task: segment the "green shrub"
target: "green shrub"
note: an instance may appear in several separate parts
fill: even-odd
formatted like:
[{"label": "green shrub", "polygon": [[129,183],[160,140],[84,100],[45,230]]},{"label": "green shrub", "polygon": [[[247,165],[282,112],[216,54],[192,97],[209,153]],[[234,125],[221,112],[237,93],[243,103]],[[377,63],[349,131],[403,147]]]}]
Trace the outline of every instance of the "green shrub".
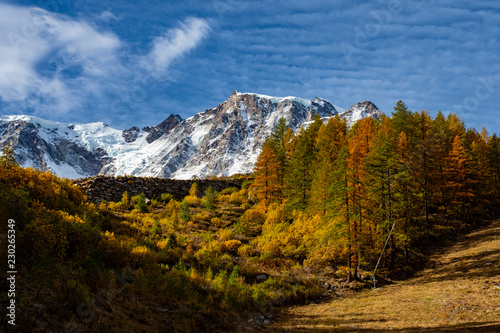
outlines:
[{"label": "green shrub", "polygon": [[153,198],[150,203],[151,207],[157,207],[159,203],[158,199]]},{"label": "green shrub", "polygon": [[153,225],[150,232],[151,237],[154,238],[157,236],[161,235],[162,231],[162,228],[159,222],[157,220]]},{"label": "green shrub", "polygon": [[185,200],[184,199],[181,203],[180,207],[179,216],[182,221],[187,222],[190,218],[189,203]]},{"label": "green shrub", "polygon": [[164,203],[167,203],[171,201],[171,200],[175,200],[174,196],[172,194],[168,193],[162,193],[160,196],[160,201]]},{"label": "green shrub", "polygon": [[217,196],[217,192],[210,186],[209,186],[205,193],[204,197],[202,198],[202,202],[205,207],[208,211],[212,211],[215,207],[215,200]]},{"label": "green shrub", "polygon": [[139,212],[143,213],[147,213],[148,209],[145,200],[145,195],[146,194],[142,193],[139,195],[139,199],[136,205],[136,207],[139,211]]}]

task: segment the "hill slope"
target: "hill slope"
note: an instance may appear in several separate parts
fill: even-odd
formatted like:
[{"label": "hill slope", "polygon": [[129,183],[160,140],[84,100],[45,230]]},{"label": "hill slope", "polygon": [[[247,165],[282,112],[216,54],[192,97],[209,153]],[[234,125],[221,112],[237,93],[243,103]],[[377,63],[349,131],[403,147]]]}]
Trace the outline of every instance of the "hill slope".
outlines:
[{"label": "hill slope", "polygon": [[362,292],[352,297],[344,298],[337,298],[325,303],[291,308],[279,316],[275,322],[264,331],[270,332],[385,332],[389,330],[397,332],[500,332],[500,246],[500,219],[491,224],[464,237],[456,244],[431,257],[428,267],[412,279],[373,290]]}]

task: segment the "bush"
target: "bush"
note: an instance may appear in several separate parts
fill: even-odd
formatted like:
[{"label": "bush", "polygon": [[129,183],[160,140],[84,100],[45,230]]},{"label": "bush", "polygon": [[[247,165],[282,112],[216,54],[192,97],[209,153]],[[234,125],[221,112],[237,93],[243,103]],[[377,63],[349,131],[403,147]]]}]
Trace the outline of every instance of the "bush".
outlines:
[{"label": "bush", "polygon": [[185,202],[190,206],[198,206],[200,203],[200,199],[195,196],[189,195],[184,198],[183,202]]},{"label": "bush", "polygon": [[141,193],[139,197],[139,199],[136,205],[136,207],[139,211],[139,212],[143,213],[147,213],[148,209],[146,204],[145,195],[144,193]]},{"label": "bush", "polygon": [[198,223],[202,223],[210,221],[210,216],[208,214],[201,212],[193,216],[192,219],[193,221]]},{"label": "bush", "polygon": [[181,203],[180,207],[179,216],[182,221],[187,222],[190,218],[189,203],[185,200],[184,199]]},{"label": "bush", "polygon": [[218,232],[218,237],[219,241],[223,242],[226,241],[233,239],[234,235],[233,231],[229,229],[220,229]]},{"label": "bush", "polygon": [[217,192],[210,186],[209,186],[205,193],[204,197],[202,198],[202,202],[205,207],[208,211],[212,211],[215,207],[214,203],[217,196]]},{"label": "bush", "polygon": [[232,239],[234,240],[230,240],[222,242],[222,244],[221,244],[224,251],[234,254],[236,254],[241,246],[242,245],[241,241]]},{"label": "bush", "polygon": [[136,205],[139,202],[141,195],[134,195],[136,196],[132,196],[130,200],[130,201],[132,205]]},{"label": "bush", "polygon": [[220,228],[223,224],[223,223],[222,219],[218,218],[219,217],[215,217],[211,219],[211,225],[216,226],[214,227]]},{"label": "bush", "polygon": [[266,219],[266,214],[259,209],[248,209],[240,218],[240,222],[242,226],[246,232],[252,235],[258,235],[262,230],[262,226]]},{"label": "bush", "polygon": [[120,202],[110,202],[107,207],[107,209],[114,211],[116,211],[123,208],[124,207],[122,203]]},{"label": "bush", "polygon": [[171,201],[171,200],[175,200],[174,196],[172,194],[168,193],[162,193],[160,196],[160,201],[164,203],[167,203]]},{"label": "bush", "polygon": [[239,256],[246,258],[252,257],[255,253],[255,252],[254,248],[250,245],[246,244],[239,247],[237,252]]},{"label": "bush", "polygon": [[219,193],[222,195],[231,194],[238,191],[238,188],[234,187],[229,187],[224,189]]},{"label": "bush", "polygon": [[237,205],[241,205],[245,200],[245,198],[240,194],[241,190],[240,192],[235,192],[230,195],[229,202],[230,203]]},{"label": "bush", "polygon": [[155,238],[153,237],[160,236],[162,233],[162,228],[159,222],[157,220],[153,225],[150,232],[151,237]]}]

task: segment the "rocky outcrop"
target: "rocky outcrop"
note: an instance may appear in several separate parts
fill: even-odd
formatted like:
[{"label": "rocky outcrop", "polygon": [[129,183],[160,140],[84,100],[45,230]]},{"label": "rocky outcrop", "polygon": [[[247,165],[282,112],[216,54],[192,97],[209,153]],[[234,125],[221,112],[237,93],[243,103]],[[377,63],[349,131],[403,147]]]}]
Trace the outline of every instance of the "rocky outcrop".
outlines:
[{"label": "rocky outcrop", "polygon": [[131,128],[123,131],[122,135],[125,140],[125,142],[129,143],[133,142],[137,139],[140,132],[140,130],[139,128],[134,126],[134,127]]},{"label": "rocky outcrop", "polygon": [[115,177],[98,176],[94,177],[78,179],[73,181],[76,186],[80,188],[87,197],[89,201],[98,203],[104,200],[108,202],[117,202],[121,200],[124,192],[129,192],[127,193],[132,196],[144,193],[148,199],[160,197],[162,193],[171,193],[176,199],[181,200],[188,194],[191,187],[195,181],[198,185],[200,197],[210,187],[217,191],[221,191],[226,188],[233,187],[241,188],[243,181],[242,179],[233,179],[223,180],[219,179],[211,180],[180,180],[160,178],[146,178],[126,176],[122,177]]},{"label": "rocky outcrop", "polygon": [[365,101],[361,103],[357,103],[341,114],[340,116],[347,120],[347,123],[352,125],[359,120],[368,117],[372,117],[378,119],[382,118],[382,113],[375,104],[369,101]]},{"label": "rocky outcrop", "polygon": [[158,139],[166,133],[170,132],[170,131],[178,125],[182,120],[182,119],[179,115],[175,115],[171,114],[170,116],[161,123],[158,125],[149,129],[149,133],[147,137],[146,138],[146,142],[151,143]]}]

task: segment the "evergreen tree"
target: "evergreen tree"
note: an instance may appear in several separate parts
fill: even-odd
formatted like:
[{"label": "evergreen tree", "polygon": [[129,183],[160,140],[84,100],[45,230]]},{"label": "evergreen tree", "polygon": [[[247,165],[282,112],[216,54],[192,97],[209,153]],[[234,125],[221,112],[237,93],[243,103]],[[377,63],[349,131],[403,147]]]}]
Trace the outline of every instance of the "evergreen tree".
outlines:
[{"label": "evergreen tree", "polygon": [[341,119],[337,116],[330,118],[327,124],[319,129],[316,148],[318,157],[315,161],[313,168],[313,177],[311,191],[310,209],[315,212],[320,212],[325,216],[327,208],[328,192],[327,187],[330,175],[335,170],[335,162],[340,149],[346,145],[347,125],[345,119]]},{"label": "evergreen tree", "polygon": [[194,182],[191,187],[189,191],[189,195],[195,197],[199,196],[198,195],[198,186],[197,182]]},{"label": "evergreen tree", "polygon": [[329,227],[333,230],[333,236],[338,247],[340,247],[346,261],[348,269],[347,279],[348,283],[351,282],[353,263],[355,267],[357,250],[353,238],[353,214],[351,206],[353,193],[352,183],[349,178],[348,165],[347,163],[349,155],[349,151],[347,145],[341,147],[335,160],[333,169],[330,175],[327,187],[328,194],[326,204],[328,212],[327,217],[333,225]]},{"label": "evergreen tree", "polygon": [[271,135],[271,139],[274,144],[278,161],[279,161],[278,177],[278,181],[282,190],[285,185],[285,171],[288,164],[288,160],[287,147],[289,143],[290,139],[287,134],[290,130],[286,118],[281,117],[275,127]]},{"label": "evergreen tree", "polygon": [[413,125],[412,127],[413,119],[412,112],[408,110],[408,109],[404,102],[399,100],[394,108],[394,112],[392,114],[392,121],[394,129],[396,133],[404,132],[407,137],[409,138],[413,137]]},{"label": "evergreen tree", "polygon": [[366,158],[370,151],[370,147],[373,139],[376,133],[375,123],[373,118],[364,118],[353,126],[353,131],[349,141],[348,171],[349,175],[348,178],[350,182],[349,186],[352,187],[350,200],[351,204],[350,209],[352,218],[350,220],[352,225],[351,230],[351,242],[355,249],[353,256],[352,265],[354,269],[354,277],[358,278],[358,269],[361,263],[360,260],[363,255],[360,245],[363,235],[367,231],[364,223],[367,219],[366,208],[367,201],[366,180]]},{"label": "evergreen tree", "polygon": [[305,131],[304,127],[300,130],[299,134],[294,137],[292,145],[294,146],[290,160],[290,166],[285,178],[287,193],[287,206],[290,211],[296,209],[301,210],[305,210],[309,201],[311,185],[313,174],[312,167],[316,158],[316,141],[318,132],[323,124],[318,113],[316,115],[313,122]]},{"label": "evergreen tree", "polygon": [[282,198],[282,187],[280,179],[281,167],[276,148],[273,141],[269,139],[267,139],[264,144],[262,151],[258,158],[254,168],[255,179],[252,185],[259,200],[266,211],[270,204],[274,202],[281,202]]},{"label": "evergreen tree", "polygon": [[9,141],[6,146],[4,146],[2,150],[2,154],[0,157],[0,166],[6,168],[12,167],[12,166],[16,165],[16,161],[14,153],[14,149]]},{"label": "evergreen tree", "polygon": [[432,180],[434,160],[433,150],[435,146],[433,144],[432,120],[427,112],[422,111],[421,113],[415,113],[413,117],[416,125],[416,129],[415,146],[412,153],[412,171],[419,191],[422,210],[427,224],[429,223],[429,217],[431,205],[432,185]]},{"label": "evergreen tree", "polygon": [[500,214],[500,136],[499,138],[495,132],[489,139],[487,144],[488,172],[488,178],[490,183],[491,189],[490,196],[490,200],[492,200],[492,206],[496,215]]},{"label": "evergreen tree", "polygon": [[[367,156],[366,160],[367,178],[366,176],[367,197],[368,201],[367,204],[370,215],[368,226],[368,234],[364,242],[366,248],[367,255],[373,258],[377,255],[378,251],[375,242],[376,232],[380,235],[378,238],[379,243],[383,243],[394,220],[394,202],[399,199],[397,190],[396,181],[399,170],[399,160],[397,154],[397,143],[391,121],[388,117],[384,117],[381,122],[381,125],[373,142],[372,149]],[[394,240],[392,234],[389,245],[389,268],[393,264],[394,258]],[[373,252],[377,249],[377,253]]]},{"label": "evergreen tree", "polygon": [[217,193],[210,185],[207,190],[206,189],[205,194],[202,200],[202,202],[205,207],[208,211],[212,211],[215,207],[215,205],[214,205],[217,194]]},{"label": "evergreen tree", "polygon": [[462,139],[457,135],[453,142],[452,149],[449,154],[447,171],[448,175],[446,185],[449,191],[449,203],[451,210],[459,216],[457,213],[461,213],[463,220],[468,222],[470,219],[470,214],[469,216],[471,199],[474,195],[473,190],[474,179],[473,181],[470,166],[470,161],[462,144]]}]

